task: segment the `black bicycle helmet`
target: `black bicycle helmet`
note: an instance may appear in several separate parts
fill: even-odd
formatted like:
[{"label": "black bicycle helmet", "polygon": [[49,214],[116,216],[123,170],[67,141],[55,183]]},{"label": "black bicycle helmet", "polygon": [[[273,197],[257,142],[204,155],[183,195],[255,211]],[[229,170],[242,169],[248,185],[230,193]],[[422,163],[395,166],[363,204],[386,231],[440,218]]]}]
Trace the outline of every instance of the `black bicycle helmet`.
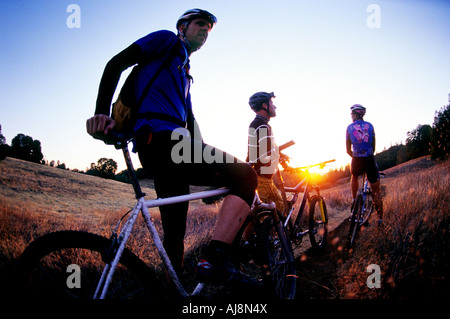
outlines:
[{"label": "black bicycle helmet", "polygon": [[217,18],[212,14],[205,10],[197,9],[191,9],[187,11],[177,20],[176,27],[177,31],[179,27],[182,23],[186,22],[189,22],[195,19],[200,18],[207,20],[211,25],[211,30],[217,22]]},{"label": "black bicycle helmet", "polygon": [[270,99],[275,97],[274,93],[273,92],[269,93],[265,92],[257,92],[250,97],[249,102],[250,107],[255,111],[256,111],[261,108],[261,107],[263,103],[267,103],[268,104]]}]

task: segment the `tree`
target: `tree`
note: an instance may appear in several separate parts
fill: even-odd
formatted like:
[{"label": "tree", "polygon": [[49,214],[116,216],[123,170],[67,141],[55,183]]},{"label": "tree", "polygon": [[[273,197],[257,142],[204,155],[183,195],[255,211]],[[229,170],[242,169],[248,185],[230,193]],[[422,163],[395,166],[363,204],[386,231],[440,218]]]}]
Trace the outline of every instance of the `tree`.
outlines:
[{"label": "tree", "polygon": [[420,156],[429,155],[431,150],[430,143],[431,145],[431,135],[432,129],[430,125],[421,125],[419,124],[416,129],[407,133],[406,146],[406,156],[408,160],[420,157]]},{"label": "tree", "polygon": [[375,158],[380,170],[385,170],[392,167],[405,161],[405,155],[402,156],[403,151],[404,153],[405,146],[401,144],[400,145],[396,145],[392,146],[388,149],[385,149],[381,152],[375,155]]},{"label": "tree", "polygon": [[97,176],[105,178],[110,179],[114,178],[116,170],[118,165],[117,164],[113,159],[101,158],[97,161],[97,165],[94,164],[96,163],[91,163],[91,168],[86,171],[86,174]]},{"label": "tree", "polygon": [[44,156],[41,151],[41,144],[39,140],[35,140],[31,137],[21,133],[14,137],[11,144],[11,151],[10,156],[16,158],[37,163],[40,163]]},{"label": "tree", "polygon": [[431,141],[431,157],[434,159],[446,159],[449,157],[450,143],[450,104],[443,107],[440,111],[436,112],[434,120]]},{"label": "tree", "polygon": [[62,169],[66,169],[66,167],[65,163],[61,163],[58,159],[57,163],[56,168]]},{"label": "tree", "polygon": [[0,126],[0,160],[4,160],[8,155],[9,157],[10,150],[10,146],[6,144],[6,139],[3,135],[1,131],[1,124]]}]

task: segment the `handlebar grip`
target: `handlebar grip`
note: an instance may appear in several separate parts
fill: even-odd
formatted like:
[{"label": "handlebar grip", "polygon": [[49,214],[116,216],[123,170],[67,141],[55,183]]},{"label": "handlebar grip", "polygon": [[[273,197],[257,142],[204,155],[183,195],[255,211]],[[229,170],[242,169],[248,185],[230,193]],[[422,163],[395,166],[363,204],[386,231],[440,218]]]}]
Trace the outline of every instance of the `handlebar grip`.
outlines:
[{"label": "handlebar grip", "polygon": [[113,145],[117,148],[115,149],[120,149],[124,147],[126,144],[134,138],[137,137],[136,133],[125,133],[119,132],[115,130],[111,130],[107,135],[100,138],[105,144],[109,145]]}]

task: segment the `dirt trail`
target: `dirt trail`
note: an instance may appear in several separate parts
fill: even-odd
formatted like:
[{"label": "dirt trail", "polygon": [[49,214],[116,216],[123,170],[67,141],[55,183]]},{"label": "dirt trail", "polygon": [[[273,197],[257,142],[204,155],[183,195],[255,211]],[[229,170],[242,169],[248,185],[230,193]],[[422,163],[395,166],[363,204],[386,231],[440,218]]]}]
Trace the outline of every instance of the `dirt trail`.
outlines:
[{"label": "dirt trail", "polygon": [[345,220],[340,224],[328,233],[328,242],[325,248],[321,251],[317,252],[310,248],[303,252],[298,258],[298,267],[297,272],[298,278],[298,282],[296,299],[339,299],[339,294],[338,289],[335,285],[337,278],[337,268],[350,256],[346,244],[346,237],[348,233],[349,225],[349,221]]}]

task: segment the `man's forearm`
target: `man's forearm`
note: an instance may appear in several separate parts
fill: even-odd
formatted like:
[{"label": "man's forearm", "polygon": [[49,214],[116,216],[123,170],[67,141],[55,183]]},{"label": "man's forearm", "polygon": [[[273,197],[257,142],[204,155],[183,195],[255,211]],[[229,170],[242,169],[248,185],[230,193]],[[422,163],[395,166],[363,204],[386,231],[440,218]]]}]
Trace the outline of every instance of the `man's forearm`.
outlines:
[{"label": "man's forearm", "polygon": [[135,44],[133,44],[112,58],[107,64],[105,68],[100,82],[96,105],[95,114],[104,114],[109,116],[111,102],[122,72],[139,61],[141,53],[139,46]]}]

